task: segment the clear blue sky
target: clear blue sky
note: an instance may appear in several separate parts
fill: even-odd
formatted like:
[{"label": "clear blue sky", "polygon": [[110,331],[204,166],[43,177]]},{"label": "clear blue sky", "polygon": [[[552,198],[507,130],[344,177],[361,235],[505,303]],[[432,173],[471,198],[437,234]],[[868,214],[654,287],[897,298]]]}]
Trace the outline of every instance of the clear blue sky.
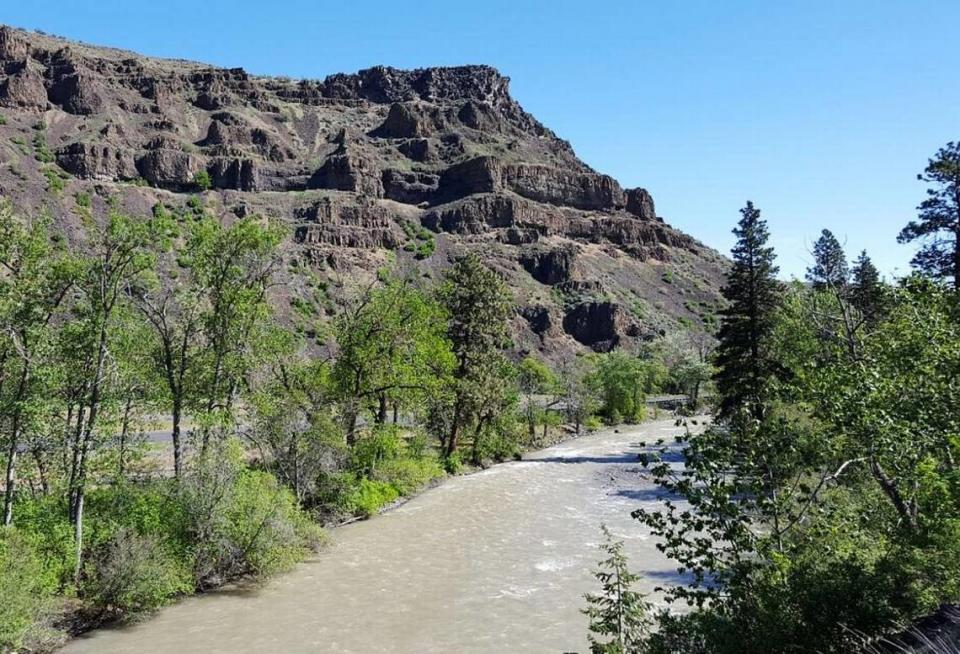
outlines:
[{"label": "clear blue sky", "polygon": [[960,0],[784,0],[660,2],[643,1],[593,2],[504,0],[391,2],[355,1],[87,0],[67,2],[3,2],[0,22],[159,56],[179,57],[244,68],[253,73],[317,78],[380,64],[407,67],[487,62],[511,77],[513,94],[533,114],[571,143],[584,161],[630,186],[641,185],[652,191],[661,216],[723,252],[729,249],[738,208],[751,198],[768,218],[784,275],[803,275],[812,241],[824,226],[834,231],[852,253],[866,247],[884,272],[905,272],[913,248],[896,244],[895,236],[924,195],[916,175],[940,145],[960,138]]}]

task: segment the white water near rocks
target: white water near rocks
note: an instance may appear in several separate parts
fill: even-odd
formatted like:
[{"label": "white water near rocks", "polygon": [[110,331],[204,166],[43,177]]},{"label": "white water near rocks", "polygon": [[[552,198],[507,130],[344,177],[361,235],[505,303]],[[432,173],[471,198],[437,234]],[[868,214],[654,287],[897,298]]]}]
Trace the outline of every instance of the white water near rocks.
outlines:
[{"label": "white water near rocks", "polygon": [[583,594],[598,589],[591,571],[599,557],[600,523],[605,523],[624,543],[633,570],[644,575],[641,589],[676,580],[674,567],[658,552],[646,529],[630,517],[631,510],[660,502],[659,492],[642,475],[637,459],[640,441],[668,440],[684,431],[671,420],[660,420],[615,431],[607,430],[527,455],[523,461],[502,464],[475,474],[454,478],[382,516],[333,530],[331,547],[292,571],[253,590],[222,591],[186,599],[141,624],[92,632],[69,643],[61,652],[110,654],[273,653],[407,653],[566,652],[587,650]]}]

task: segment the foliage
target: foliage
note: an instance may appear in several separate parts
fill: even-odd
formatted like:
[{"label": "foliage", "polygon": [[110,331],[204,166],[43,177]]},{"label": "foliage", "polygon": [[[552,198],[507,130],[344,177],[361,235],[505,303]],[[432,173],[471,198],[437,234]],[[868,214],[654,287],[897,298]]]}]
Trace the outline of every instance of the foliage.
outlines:
[{"label": "foliage", "polygon": [[409,409],[418,407],[428,398],[440,394],[454,363],[444,328],[446,314],[438,303],[407,281],[388,280],[383,287],[367,289],[355,305],[338,316],[334,329],[340,352],[331,372],[331,382],[345,405],[347,437],[351,443],[356,439],[357,417],[366,409],[371,412],[377,425],[386,423],[388,406]]},{"label": "foliage", "polygon": [[720,313],[722,317],[716,358],[718,369],[716,382],[721,401],[721,415],[728,418],[736,410],[741,410],[755,419],[762,420],[768,382],[779,374],[769,338],[780,301],[780,285],[776,278],[778,269],[774,264],[775,255],[773,249],[767,246],[769,235],[765,221],[760,216],[760,211],[749,202],[741,211],[742,217],[733,233],[738,239],[732,253],[734,263],[722,292],[729,305]]},{"label": "foliage", "polygon": [[594,575],[601,585],[601,593],[584,595],[589,607],[582,612],[589,617],[589,641],[592,654],[640,654],[647,651],[645,641],[652,622],[649,616],[651,607],[644,595],[634,589],[634,585],[641,577],[629,571],[622,541],[616,541],[604,524],[602,528],[605,540],[601,547],[607,558],[601,561]]},{"label": "foliage", "polygon": [[[684,469],[669,465],[675,454],[669,446],[645,456],[645,464],[669,499],[661,509],[640,509],[633,514],[650,528],[688,583],[667,589],[668,600],[689,602],[692,612],[660,618],[659,629],[646,643],[654,652],[847,652],[860,646],[860,634],[881,635],[960,597],[960,485],[956,465],[960,416],[956,379],[960,378],[960,315],[956,294],[933,282],[911,277],[894,290],[884,287],[868,258],[861,255],[848,282],[839,276],[809,288],[797,283],[780,295],[775,313],[766,317],[760,351],[770,374],[758,375],[739,358],[722,355],[732,349],[725,340],[744,332],[722,331],[718,372],[729,403],[724,421],[681,444]],[[747,393],[728,392],[746,387]]]},{"label": "foliage", "polygon": [[143,535],[126,528],[121,528],[107,541],[95,549],[86,567],[86,577],[83,587],[84,596],[95,606],[103,611],[126,615],[153,610],[169,602],[172,597],[193,590],[192,578],[187,569],[167,552],[155,536]]},{"label": "foliage", "polygon": [[919,218],[909,222],[898,235],[898,242],[906,243],[920,240],[923,244],[912,260],[912,265],[922,274],[936,280],[951,279],[955,289],[960,290],[960,142],[951,142],[937,152],[918,179],[932,185],[927,191],[927,198],[918,206]]},{"label": "foliage", "polygon": [[56,588],[55,580],[46,573],[40,555],[26,537],[11,527],[0,527],[0,586],[3,590],[3,600],[0,604],[0,650],[16,651],[38,634],[40,619],[49,607],[51,598]]},{"label": "foliage", "polygon": [[842,287],[847,284],[849,276],[849,269],[842,246],[830,230],[824,229],[818,239],[814,244],[813,250],[814,262],[807,272],[807,280],[811,282],[815,289],[820,289],[830,287]]},{"label": "foliage", "polygon": [[438,398],[450,414],[442,438],[446,457],[456,452],[460,435],[465,425],[477,422],[475,431],[480,434],[484,428],[483,422],[489,423],[491,416],[499,414],[509,400],[508,388],[503,382],[503,375],[509,368],[502,352],[508,344],[507,322],[513,311],[513,299],[502,278],[495,272],[485,266],[476,255],[471,254],[459,259],[447,273],[443,284],[439,291],[439,297],[448,317],[447,333],[455,359],[452,388],[449,398]]},{"label": "foliage", "polygon": [[649,359],[642,359],[622,351],[615,351],[596,357],[594,370],[588,380],[600,400],[599,413],[609,425],[623,422],[634,423],[641,422],[646,416],[646,394],[658,388],[664,373],[663,369],[656,361]]},{"label": "foliage", "polygon": [[178,501],[182,503],[186,522],[186,532],[193,545],[193,572],[198,588],[210,587],[241,575],[264,576],[287,568],[321,543],[322,535],[299,508],[292,493],[267,473],[248,469],[242,463],[242,449],[235,440],[217,445],[216,450],[200,460],[178,487]]},{"label": "foliage", "polygon": [[212,186],[212,179],[208,171],[204,170],[199,170],[194,176],[193,183],[197,190],[201,191],[208,191]]}]

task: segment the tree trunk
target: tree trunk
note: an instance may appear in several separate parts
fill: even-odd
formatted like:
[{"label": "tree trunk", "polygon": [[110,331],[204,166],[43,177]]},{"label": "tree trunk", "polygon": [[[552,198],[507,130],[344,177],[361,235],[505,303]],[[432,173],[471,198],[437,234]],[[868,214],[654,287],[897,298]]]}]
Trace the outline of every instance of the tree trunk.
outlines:
[{"label": "tree trunk", "polygon": [[13,511],[13,506],[15,491],[15,474],[18,451],[16,438],[11,438],[6,467],[5,478],[4,514],[3,523],[7,527],[12,523]]},{"label": "tree trunk", "polygon": [[118,463],[118,477],[122,480],[124,473],[125,463],[126,445],[130,421],[130,415],[132,404],[132,399],[128,398],[125,403],[120,436]]},{"label": "tree trunk", "polygon": [[[12,420],[10,443],[5,474],[5,488],[3,525],[9,526],[12,522],[16,485],[16,466],[18,455],[18,448],[20,436],[22,411],[18,402]],[[17,399],[22,401],[26,393],[26,389],[29,378],[29,363],[25,360],[23,364],[17,389]]]},{"label": "tree trunk", "polygon": [[386,423],[388,412],[387,398],[385,394],[380,394],[378,398],[378,410],[376,418],[376,422],[378,425],[382,425]]},{"label": "tree trunk", "polygon": [[461,404],[458,399],[455,406],[454,413],[451,424],[450,432],[447,439],[445,455],[447,457],[452,456],[455,452],[457,447],[460,428],[461,416]]},{"label": "tree trunk", "polygon": [[356,442],[356,431],[358,418],[356,410],[351,407],[348,411],[346,440],[348,446],[353,447]]},{"label": "tree trunk", "polygon": [[37,445],[32,451],[37,468],[41,489],[43,495],[49,494],[49,484],[47,472],[47,467],[43,460],[41,449]]},{"label": "tree trunk", "polygon": [[175,478],[179,479],[182,477],[183,457],[183,452],[181,436],[181,423],[182,399],[179,393],[174,394],[172,410],[172,442],[174,462],[174,470]]}]

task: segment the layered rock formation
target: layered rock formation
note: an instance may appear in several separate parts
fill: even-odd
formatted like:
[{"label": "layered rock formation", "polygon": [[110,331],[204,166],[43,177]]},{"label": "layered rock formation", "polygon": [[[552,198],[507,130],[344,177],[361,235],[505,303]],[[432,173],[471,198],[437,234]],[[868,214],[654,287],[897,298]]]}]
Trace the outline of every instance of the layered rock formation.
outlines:
[{"label": "layered rock formation", "polygon": [[[256,214],[289,222],[291,236],[286,253],[292,264],[308,264],[327,292],[327,310],[332,312],[354,284],[390,261],[434,277],[459,254],[472,249],[507,277],[521,305],[516,322],[516,348],[553,354],[588,347],[600,350],[647,338],[681,324],[695,328],[716,305],[718,282],[726,263],[721,256],[657,218],[652,197],[645,189],[623,189],[613,178],[598,173],[577,158],[570,146],[525,111],[509,94],[509,79],[486,65],[401,71],[383,66],[315,81],[256,77],[240,69],[220,69],[184,61],[155,59],[0,27],[0,192],[30,211],[45,207],[64,225],[79,230],[75,194],[93,195],[96,209],[115,197],[131,211],[147,211],[157,202],[181,207],[210,183],[201,201],[224,216]],[[50,173],[68,178],[63,192],[48,191]]]}]

